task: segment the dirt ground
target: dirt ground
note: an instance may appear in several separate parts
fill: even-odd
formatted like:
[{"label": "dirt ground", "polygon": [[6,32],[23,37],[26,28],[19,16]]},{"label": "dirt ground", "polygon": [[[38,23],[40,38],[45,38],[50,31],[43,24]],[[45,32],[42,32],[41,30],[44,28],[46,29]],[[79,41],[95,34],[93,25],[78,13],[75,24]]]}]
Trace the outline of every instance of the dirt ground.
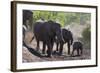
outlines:
[{"label": "dirt ground", "polygon": [[[91,53],[90,49],[87,49],[83,48],[83,55],[81,56],[71,57],[73,56],[68,55],[67,49],[68,51],[67,46],[67,44],[65,44],[63,50],[63,55],[62,56],[52,55],[52,57],[50,58],[45,57],[41,58],[34,55],[25,47],[23,45],[22,52],[22,59],[23,63],[30,62],[38,62],[51,61],[57,61],[70,60],[79,60],[90,59],[91,57]],[[36,50],[36,46],[37,44],[35,39],[30,43],[31,38],[32,40],[33,33],[31,32],[26,32],[25,41],[26,44],[32,48]],[[42,46],[43,45],[42,42],[40,42],[40,52],[41,54]],[[57,49],[56,48],[56,44],[54,44],[53,50]],[[71,47],[71,52],[72,50],[72,45]],[[76,50],[75,53],[76,55]]]}]

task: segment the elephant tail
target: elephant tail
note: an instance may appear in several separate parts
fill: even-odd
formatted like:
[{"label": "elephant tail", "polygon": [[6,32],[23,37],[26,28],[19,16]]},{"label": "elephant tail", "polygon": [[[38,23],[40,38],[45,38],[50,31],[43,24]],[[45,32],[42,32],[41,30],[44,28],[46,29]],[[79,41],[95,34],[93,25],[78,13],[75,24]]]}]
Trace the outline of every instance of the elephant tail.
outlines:
[{"label": "elephant tail", "polygon": [[34,37],[35,36],[33,36],[30,42],[31,43],[33,41]]}]

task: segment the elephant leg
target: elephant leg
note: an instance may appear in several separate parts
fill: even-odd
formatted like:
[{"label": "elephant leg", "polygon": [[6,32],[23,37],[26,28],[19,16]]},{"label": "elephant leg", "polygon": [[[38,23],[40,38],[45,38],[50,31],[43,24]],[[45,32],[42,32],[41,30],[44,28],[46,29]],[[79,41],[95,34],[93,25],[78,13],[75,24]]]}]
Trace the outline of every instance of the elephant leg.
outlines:
[{"label": "elephant leg", "polygon": [[81,47],[80,52],[81,50],[81,56],[83,53],[83,49]]},{"label": "elephant leg", "polygon": [[39,47],[40,49],[39,44],[39,40],[37,40],[37,48],[36,46],[37,51],[39,51]]},{"label": "elephant leg", "polygon": [[54,43],[55,42],[51,41],[51,48],[53,48]]},{"label": "elephant leg", "polygon": [[78,48],[77,50],[77,56],[81,55],[80,54],[80,52]]},{"label": "elephant leg", "polygon": [[56,51],[60,51],[58,49],[59,43],[56,43]]},{"label": "elephant leg", "polygon": [[70,55],[70,42],[68,42],[68,55]]},{"label": "elephant leg", "polygon": [[45,54],[46,44],[44,41],[43,44],[42,54]]},{"label": "elephant leg", "polygon": [[60,44],[59,55],[62,55],[63,49],[63,45],[65,44],[61,43]]},{"label": "elephant leg", "polygon": [[75,49],[73,48],[71,56],[74,56],[74,53]]},{"label": "elephant leg", "polygon": [[51,43],[49,41],[47,44],[48,49],[47,50],[47,57],[51,57],[52,49]]}]

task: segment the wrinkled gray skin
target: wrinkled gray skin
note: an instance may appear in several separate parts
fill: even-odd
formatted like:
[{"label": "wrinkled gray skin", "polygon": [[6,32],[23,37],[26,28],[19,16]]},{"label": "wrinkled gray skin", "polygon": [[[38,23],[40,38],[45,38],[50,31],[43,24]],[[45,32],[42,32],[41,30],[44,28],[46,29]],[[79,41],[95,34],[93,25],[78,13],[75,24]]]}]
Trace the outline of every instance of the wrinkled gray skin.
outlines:
[{"label": "wrinkled gray skin", "polygon": [[51,55],[53,47],[55,37],[59,38],[58,39],[58,42],[61,42],[62,40],[61,32],[61,28],[60,24],[56,23],[52,21],[48,21],[46,22],[42,23],[44,22],[36,22],[34,25],[34,35],[36,39],[37,43],[37,50],[39,50],[39,42],[42,41],[43,42],[43,46],[42,53],[45,53],[45,49],[47,45],[47,49],[48,47],[46,54],[47,52],[47,57],[51,57]]},{"label": "wrinkled gray skin", "polygon": [[78,42],[74,42],[73,47],[72,56],[74,56],[75,49],[77,51],[77,55],[75,56],[79,56],[82,55],[83,51],[83,44],[81,42],[77,41]]},{"label": "wrinkled gray skin", "polygon": [[62,29],[62,33],[63,39],[61,42],[58,42],[56,38],[55,40],[56,44],[57,45],[55,53],[59,52],[58,53],[58,55],[62,55],[63,47],[63,45],[67,43],[68,45],[68,53],[70,56],[70,45],[72,45],[73,41],[73,37],[72,32],[66,29]]}]

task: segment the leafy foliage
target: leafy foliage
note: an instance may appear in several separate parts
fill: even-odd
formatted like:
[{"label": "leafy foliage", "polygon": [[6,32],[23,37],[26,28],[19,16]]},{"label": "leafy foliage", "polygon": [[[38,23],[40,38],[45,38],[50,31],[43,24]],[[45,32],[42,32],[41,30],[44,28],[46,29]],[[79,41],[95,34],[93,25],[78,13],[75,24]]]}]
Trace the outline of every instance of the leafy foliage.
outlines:
[{"label": "leafy foliage", "polygon": [[84,48],[89,49],[91,48],[91,32],[90,27],[87,27],[87,29],[86,27],[82,33],[83,38],[82,39],[84,43]]},{"label": "leafy foliage", "polygon": [[49,11],[33,11],[33,21],[35,22],[40,19],[43,18],[41,19],[50,20],[56,21],[60,23],[62,27],[66,25],[68,25],[72,23],[83,24],[87,23],[86,22],[86,21],[90,21],[90,16],[92,16],[88,13],[80,13],[76,12],[78,13],[74,12],[63,12]]},{"label": "leafy foliage", "polygon": [[90,27],[88,27],[85,29],[84,30],[82,34],[85,41],[89,41],[91,38],[91,34]]}]

